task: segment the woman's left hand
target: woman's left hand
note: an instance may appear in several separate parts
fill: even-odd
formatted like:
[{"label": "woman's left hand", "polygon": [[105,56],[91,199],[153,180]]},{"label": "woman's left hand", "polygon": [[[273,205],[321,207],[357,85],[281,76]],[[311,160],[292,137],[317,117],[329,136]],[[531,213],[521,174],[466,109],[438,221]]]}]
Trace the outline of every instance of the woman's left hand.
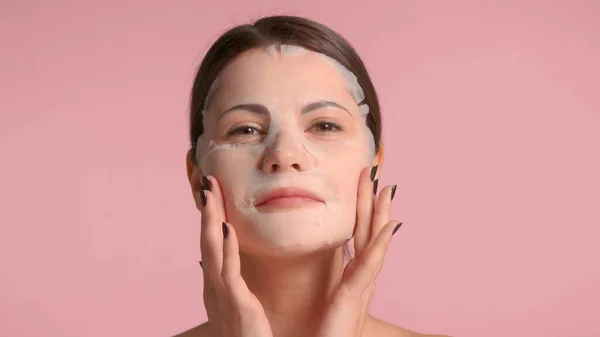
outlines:
[{"label": "woman's left hand", "polygon": [[357,221],[354,238],[355,257],[350,260],[343,272],[342,279],[338,287],[333,293],[324,312],[322,320],[317,330],[316,337],[358,337],[362,336],[365,320],[369,313],[369,308],[372,296],[374,292],[376,279],[383,264],[385,254],[392,236],[402,223],[389,220],[392,199],[395,191],[395,186],[386,186],[376,197],[372,196],[376,190],[376,184],[373,180],[376,174],[376,168],[366,167],[361,174],[358,187],[357,214]]}]

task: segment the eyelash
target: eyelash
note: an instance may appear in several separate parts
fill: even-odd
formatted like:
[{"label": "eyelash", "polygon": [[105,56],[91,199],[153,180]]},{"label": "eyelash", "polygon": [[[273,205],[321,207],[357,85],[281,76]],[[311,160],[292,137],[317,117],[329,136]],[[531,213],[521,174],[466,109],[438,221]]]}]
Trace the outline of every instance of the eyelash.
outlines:
[{"label": "eyelash", "polygon": [[[315,129],[316,127],[321,126],[328,125],[334,129],[330,131],[317,131],[320,133],[326,133],[343,131],[344,130],[341,125],[332,121],[328,120],[322,120],[313,124],[309,130]],[[228,137],[239,135],[242,136],[252,136],[255,134],[251,134],[239,133],[249,129],[253,129],[260,134],[261,132],[257,127],[249,125],[241,125],[229,131],[226,135]]]},{"label": "eyelash", "polygon": [[247,125],[242,125],[237,127],[236,127],[228,132],[227,132],[226,136],[229,137],[238,135],[241,136],[254,136],[243,133],[239,133],[249,129],[253,129],[260,134],[261,131],[256,127],[255,126]]},{"label": "eyelash", "polygon": [[329,120],[322,120],[315,123],[314,124],[311,128],[312,129],[318,126],[329,125],[329,126],[334,128],[336,130],[328,131],[321,131],[322,133],[337,132],[342,131],[344,130],[340,124],[339,126],[339,124]]}]

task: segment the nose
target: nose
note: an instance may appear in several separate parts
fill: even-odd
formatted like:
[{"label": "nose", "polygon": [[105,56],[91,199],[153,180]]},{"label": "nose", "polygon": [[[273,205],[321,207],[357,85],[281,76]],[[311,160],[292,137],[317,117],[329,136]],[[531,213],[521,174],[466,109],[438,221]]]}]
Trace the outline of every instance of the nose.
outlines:
[{"label": "nose", "polygon": [[263,172],[268,173],[299,172],[310,170],[314,165],[314,157],[309,153],[304,145],[299,141],[295,139],[290,135],[281,131],[276,137],[272,145],[266,147],[264,158],[262,165]]}]

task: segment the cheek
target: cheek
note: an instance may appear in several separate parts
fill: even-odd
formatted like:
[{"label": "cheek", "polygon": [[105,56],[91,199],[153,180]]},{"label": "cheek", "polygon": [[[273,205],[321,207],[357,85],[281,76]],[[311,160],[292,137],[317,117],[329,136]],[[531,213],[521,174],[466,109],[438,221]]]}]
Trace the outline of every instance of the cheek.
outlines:
[{"label": "cheek", "polygon": [[202,169],[204,174],[213,176],[218,181],[226,200],[230,200],[230,196],[243,195],[244,187],[248,185],[249,173],[255,166],[256,156],[253,156],[251,149],[236,145],[221,145],[208,151],[202,162]]},{"label": "cheek", "polygon": [[336,193],[340,199],[341,203],[345,205],[356,205],[357,191],[361,171],[369,164],[368,158],[365,151],[364,155],[356,149],[346,149],[343,151],[339,151],[337,156],[329,156],[321,162],[321,168],[326,172],[328,183]]}]

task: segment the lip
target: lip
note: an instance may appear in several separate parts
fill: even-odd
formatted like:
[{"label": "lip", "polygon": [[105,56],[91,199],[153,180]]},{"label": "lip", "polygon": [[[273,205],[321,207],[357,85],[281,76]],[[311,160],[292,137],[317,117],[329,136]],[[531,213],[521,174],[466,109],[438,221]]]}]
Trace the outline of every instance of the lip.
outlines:
[{"label": "lip", "polygon": [[259,207],[264,205],[271,204],[277,201],[286,200],[296,200],[296,201],[304,199],[304,201],[309,202],[317,202],[324,203],[324,199],[320,196],[308,190],[302,188],[290,187],[282,187],[268,190],[259,195],[255,201],[254,206]]}]

